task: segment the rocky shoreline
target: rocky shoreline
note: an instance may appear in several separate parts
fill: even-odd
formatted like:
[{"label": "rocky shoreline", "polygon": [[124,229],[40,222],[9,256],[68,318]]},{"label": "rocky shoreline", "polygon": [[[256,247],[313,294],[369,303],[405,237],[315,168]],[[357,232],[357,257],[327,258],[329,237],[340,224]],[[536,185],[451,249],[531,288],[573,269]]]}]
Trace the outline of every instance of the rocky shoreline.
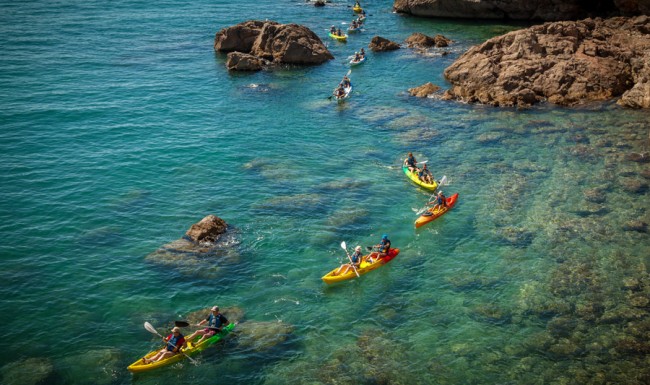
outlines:
[{"label": "rocky shoreline", "polygon": [[550,22],[498,36],[470,49],[444,71],[444,75],[453,86],[445,92],[443,98],[499,106],[512,106],[525,107],[544,101],[560,105],[569,106],[621,97],[617,104],[633,108],[650,108],[650,16],[640,16],[632,18],[620,17],[605,19],[587,19],[579,21]]}]

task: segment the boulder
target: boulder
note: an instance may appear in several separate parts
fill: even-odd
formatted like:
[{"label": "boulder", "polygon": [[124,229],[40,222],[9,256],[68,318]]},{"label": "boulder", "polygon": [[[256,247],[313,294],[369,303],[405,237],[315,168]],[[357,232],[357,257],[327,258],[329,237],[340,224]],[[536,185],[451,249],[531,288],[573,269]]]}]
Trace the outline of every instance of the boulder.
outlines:
[{"label": "boulder", "polygon": [[559,22],[547,23],[516,31],[493,38],[478,46],[473,47],[443,72],[453,87],[445,92],[444,98],[502,106],[515,106],[524,107],[543,101],[569,106],[623,96],[622,105],[650,108],[650,93],[646,93],[645,85],[650,77],[650,24],[650,17],[640,16],[635,18],[588,19],[575,22]]},{"label": "boulder", "polygon": [[410,48],[419,48],[442,47],[447,47],[452,41],[441,35],[437,35],[433,37],[431,37],[421,33],[414,33],[405,40],[405,44]]},{"label": "boulder", "polygon": [[400,49],[400,45],[397,43],[384,38],[379,36],[374,36],[368,46],[372,51],[377,52],[391,51],[395,50]]},{"label": "boulder", "polygon": [[224,220],[214,215],[208,215],[198,222],[192,225],[185,235],[194,242],[215,242],[220,235],[226,232],[228,225]]},{"label": "boulder", "polygon": [[258,71],[262,69],[264,64],[263,60],[253,55],[243,53],[239,52],[230,52],[227,56],[226,66],[228,70],[243,71]]},{"label": "boulder", "polygon": [[407,91],[411,94],[409,95],[422,98],[432,95],[440,89],[440,87],[432,84],[433,83],[429,82],[421,86],[413,88],[411,88]]},{"label": "boulder", "polygon": [[[221,30],[215,35],[214,50],[221,52],[239,52],[243,54],[248,54],[266,61],[270,64],[302,64],[307,65],[320,64],[334,58],[316,34],[306,27],[295,24],[282,24],[272,21],[263,21],[251,20]],[[261,62],[254,62],[249,56],[239,56],[239,62],[244,61],[241,65],[244,70],[250,70],[257,67]],[[234,60],[229,67],[229,69],[237,69]]]},{"label": "boulder", "polygon": [[650,153],[646,152],[641,152],[643,153],[630,153],[625,156],[627,160],[639,163],[646,163],[650,162]]},{"label": "boulder", "polygon": [[634,231],[643,233],[647,233],[648,231],[648,225],[647,223],[640,220],[630,220],[623,225],[623,229],[626,231]]},{"label": "boulder", "polygon": [[541,20],[548,21],[573,20],[591,16],[614,16],[621,15],[625,16],[646,15],[650,13],[650,2],[646,0],[615,0],[611,1],[557,0],[511,0],[507,1],[499,0],[395,0],[393,8],[396,12],[428,17],[474,18],[485,19]]}]

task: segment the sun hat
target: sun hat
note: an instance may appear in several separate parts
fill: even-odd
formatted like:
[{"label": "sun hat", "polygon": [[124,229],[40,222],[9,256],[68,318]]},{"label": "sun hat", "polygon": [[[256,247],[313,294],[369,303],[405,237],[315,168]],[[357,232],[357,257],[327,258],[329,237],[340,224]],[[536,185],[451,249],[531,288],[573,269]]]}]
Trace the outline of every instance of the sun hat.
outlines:
[{"label": "sun hat", "polygon": [[180,328],[175,326],[176,327],[174,327],[170,330],[173,332],[179,332],[179,334],[181,330],[180,329]]},{"label": "sun hat", "polygon": [[217,306],[213,306],[211,309],[211,311],[219,311],[219,307]]},{"label": "sun hat", "polygon": [[360,247],[359,245],[355,247],[355,251],[361,251],[362,250],[361,245]]}]

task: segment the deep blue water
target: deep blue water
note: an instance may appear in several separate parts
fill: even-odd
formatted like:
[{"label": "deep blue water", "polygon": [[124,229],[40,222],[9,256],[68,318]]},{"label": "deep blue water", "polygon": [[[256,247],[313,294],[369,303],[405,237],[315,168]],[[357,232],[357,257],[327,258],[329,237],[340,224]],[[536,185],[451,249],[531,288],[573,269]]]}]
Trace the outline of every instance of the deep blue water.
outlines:
[{"label": "deep blue water", "polygon": [[[648,233],[624,230],[629,221],[648,221],[647,164],[628,161],[628,154],[648,151],[650,126],[648,112],[624,110],[611,103],[568,109],[545,105],[526,110],[502,109],[409,97],[406,89],[429,82],[446,87],[442,71],[470,46],[521,26],[489,22],[416,19],[392,13],[390,1],[364,1],[369,16],[364,31],[343,44],[327,40],[327,27],[352,21],[351,3],[339,1],[320,9],[297,0],[230,2],[56,1],[4,2],[0,3],[0,297],[0,320],[7,336],[21,336],[2,357],[3,383],[145,383],[366,384],[383,383],[426,384],[642,383],[649,376],[640,335],[647,331]],[[228,73],[224,55],[213,52],[214,34],[219,30],[252,18],[307,25],[324,40],[336,59],[320,66],[283,68],[249,74]],[[125,367],[160,343],[141,326],[147,320],[164,332],[176,320],[215,304],[244,311],[241,334],[202,354],[196,367],[187,362],[144,375],[131,375]],[[193,260],[184,265],[163,265],[146,256],[180,236],[208,213],[224,218],[237,232],[234,258],[227,263]],[[346,58],[378,35],[400,42],[414,32],[443,35],[455,41],[445,55],[422,56],[406,48],[390,53],[370,53],[366,63],[352,70],[353,95],[341,106],[327,100],[332,89],[349,69]],[[459,204],[445,216],[415,232],[412,222],[430,195],[405,179],[399,164],[410,150],[436,174],[452,180],[445,193],[460,192]],[[366,246],[376,243],[385,232],[402,253],[388,265],[353,282],[327,287],[319,278],[344,260],[340,243]]]}]

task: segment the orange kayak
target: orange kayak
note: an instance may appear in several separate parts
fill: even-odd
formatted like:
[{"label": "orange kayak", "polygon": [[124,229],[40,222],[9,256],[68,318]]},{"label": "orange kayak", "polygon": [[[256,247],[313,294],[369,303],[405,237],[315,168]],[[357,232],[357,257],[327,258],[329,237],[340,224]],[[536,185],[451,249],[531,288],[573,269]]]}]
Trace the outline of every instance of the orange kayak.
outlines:
[{"label": "orange kayak", "polygon": [[444,214],[452,208],[455,204],[457,200],[459,194],[457,192],[450,197],[446,197],[446,206],[444,207],[430,208],[415,221],[415,227],[418,228],[436,219]]}]

